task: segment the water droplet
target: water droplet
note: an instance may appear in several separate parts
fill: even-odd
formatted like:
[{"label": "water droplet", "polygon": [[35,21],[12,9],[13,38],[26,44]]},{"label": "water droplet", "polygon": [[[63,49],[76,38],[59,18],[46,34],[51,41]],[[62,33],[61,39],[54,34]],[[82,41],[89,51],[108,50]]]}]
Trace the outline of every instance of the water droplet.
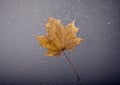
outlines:
[{"label": "water droplet", "polygon": [[42,62],[48,62],[48,59],[42,59]]},{"label": "water droplet", "polygon": [[106,23],[109,25],[111,22]]},{"label": "water droplet", "polygon": [[43,73],[48,73],[45,71],[43,71]]},{"label": "water droplet", "polygon": [[15,16],[10,16],[12,18]]},{"label": "water droplet", "polygon": [[39,54],[39,50],[35,50],[33,49],[32,51],[34,56],[38,56]]},{"label": "water droplet", "polygon": [[35,52],[34,48],[32,51]]},{"label": "water droplet", "polygon": [[40,50],[42,48],[40,47],[37,49]]},{"label": "water droplet", "polygon": [[111,33],[112,34],[114,34],[113,30]]},{"label": "water droplet", "polygon": [[117,52],[114,50],[113,53],[114,54]]},{"label": "water droplet", "polygon": [[65,65],[68,65],[68,63],[65,63]]},{"label": "water droplet", "polygon": [[35,33],[38,35],[40,35],[40,33]]},{"label": "water droplet", "polygon": [[8,21],[7,24],[10,24],[12,22]]}]

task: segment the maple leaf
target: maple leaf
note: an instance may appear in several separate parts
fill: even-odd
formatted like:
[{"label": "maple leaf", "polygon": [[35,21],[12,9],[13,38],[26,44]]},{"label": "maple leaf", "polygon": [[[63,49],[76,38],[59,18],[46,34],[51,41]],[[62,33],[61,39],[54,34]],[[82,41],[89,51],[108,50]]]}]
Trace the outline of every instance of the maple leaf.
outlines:
[{"label": "maple leaf", "polygon": [[47,53],[45,54],[48,56],[56,56],[56,57],[60,55],[62,51],[67,50],[73,50],[76,46],[80,44],[80,43],[83,39],[82,38],[78,38],[76,35],[79,29],[80,28],[76,28],[74,24],[75,21],[73,21],[66,26],[62,25],[62,22],[61,24],[60,20],[52,18],[53,17],[49,17],[48,21],[46,25],[46,28],[47,34],[44,36],[35,35],[35,36],[37,39],[40,45],[48,49]]}]

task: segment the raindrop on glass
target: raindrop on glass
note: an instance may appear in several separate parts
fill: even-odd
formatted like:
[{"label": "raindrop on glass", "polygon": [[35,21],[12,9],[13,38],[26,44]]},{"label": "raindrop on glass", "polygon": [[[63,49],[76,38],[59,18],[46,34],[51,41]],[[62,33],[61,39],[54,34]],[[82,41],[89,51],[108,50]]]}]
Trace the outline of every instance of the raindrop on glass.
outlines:
[{"label": "raindrop on glass", "polygon": [[67,66],[68,64],[66,61],[65,65]]},{"label": "raindrop on glass", "polygon": [[48,59],[42,59],[42,62],[48,62]]},{"label": "raindrop on glass", "polygon": [[117,52],[114,50],[113,53],[114,54]]},{"label": "raindrop on glass", "polygon": [[32,51],[35,52],[34,48]]},{"label": "raindrop on glass", "polygon": [[12,22],[8,21],[7,24],[10,24]]},{"label": "raindrop on glass", "polygon": [[112,34],[114,34],[113,30],[111,33]]},{"label": "raindrop on glass", "polygon": [[42,48],[40,47],[37,49],[40,50]]},{"label": "raindrop on glass", "polygon": [[43,73],[46,73],[46,71],[43,71]]},{"label": "raindrop on glass", "polygon": [[12,18],[15,16],[10,16]]},{"label": "raindrop on glass", "polygon": [[36,34],[39,35],[41,34],[37,32]]},{"label": "raindrop on glass", "polygon": [[110,23],[111,22],[106,23],[109,25]]}]

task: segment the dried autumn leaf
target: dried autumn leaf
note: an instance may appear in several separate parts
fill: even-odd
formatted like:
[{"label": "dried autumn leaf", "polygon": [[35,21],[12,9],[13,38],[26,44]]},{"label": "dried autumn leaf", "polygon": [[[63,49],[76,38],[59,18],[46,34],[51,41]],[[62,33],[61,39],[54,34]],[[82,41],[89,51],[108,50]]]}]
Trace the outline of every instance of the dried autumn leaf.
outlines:
[{"label": "dried autumn leaf", "polygon": [[60,20],[55,19],[51,17],[48,19],[47,25],[46,23],[46,28],[47,34],[44,36],[35,35],[36,39],[37,38],[39,42],[39,44],[48,49],[47,53],[45,54],[48,56],[58,56],[60,55],[62,51],[67,50],[73,50],[74,48],[75,47],[80,44],[80,43],[82,40],[82,38],[78,38],[76,35],[79,29],[80,28],[76,28],[74,24],[74,21],[70,23],[66,26],[63,26],[61,22],[60,21]]}]

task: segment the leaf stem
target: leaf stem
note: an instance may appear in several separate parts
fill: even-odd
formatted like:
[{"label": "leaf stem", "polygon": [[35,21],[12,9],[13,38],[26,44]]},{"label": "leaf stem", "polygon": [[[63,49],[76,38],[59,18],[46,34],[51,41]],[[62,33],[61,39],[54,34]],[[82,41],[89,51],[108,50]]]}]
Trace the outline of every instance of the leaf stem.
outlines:
[{"label": "leaf stem", "polygon": [[72,68],[74,73],[75,73],[76,77],[80,84],[81,85],[82,85],[81,80],[80,82],[80,78],[76,70],[76,69],[69,58],[67,56],[63,50],[63,52],[64,56],[67,60],[69,64],[70,64]]}]

